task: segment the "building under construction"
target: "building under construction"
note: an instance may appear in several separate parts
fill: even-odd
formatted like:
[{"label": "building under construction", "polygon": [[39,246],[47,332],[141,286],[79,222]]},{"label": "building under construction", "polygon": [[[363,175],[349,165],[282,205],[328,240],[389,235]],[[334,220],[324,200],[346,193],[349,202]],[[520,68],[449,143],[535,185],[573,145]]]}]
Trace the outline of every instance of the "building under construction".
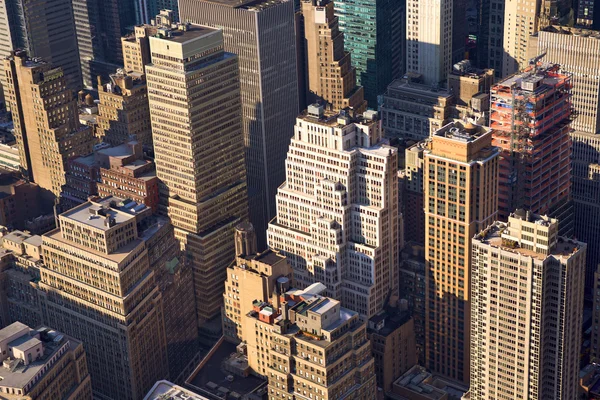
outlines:
[{"label": "building under construction", "polygon": [[560,212],[570,198],[571,155],[570,126],[572,116],[571,93],[571,74],[561,73],[559,65],[544,63],[533,60],[531,65],[523,71],[508,78],[492,87],[490,124],[493,131],[493,144],[502,149],[499,176],[499,217],[505,221],[512,210],[523,208],[539,214],[544,214]]}]

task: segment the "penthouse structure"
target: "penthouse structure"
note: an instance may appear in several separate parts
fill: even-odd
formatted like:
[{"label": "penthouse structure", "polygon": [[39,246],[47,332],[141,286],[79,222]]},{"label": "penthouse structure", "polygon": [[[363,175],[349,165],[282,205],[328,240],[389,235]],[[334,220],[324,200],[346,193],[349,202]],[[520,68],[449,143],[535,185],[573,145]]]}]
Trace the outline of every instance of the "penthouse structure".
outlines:
[{"label": "penthouse structure", "polygon": [[281,295],[277,304],[255,302],[252,310],[245,316],[255,328],[245,333],[244,337],[247,344],[249,364],[252,365],[252,359],[262,360],[258,373],[268,377],[268,393],[270,397],[298,400],[312,397],[327,400],[347,398],[374,399],[377,393],[373,358],[366,330],[366,323],[361,323],[358,314],[341,306],[339,301],[320,295],[326,288],[320,283],[316,283],[303,290],[292,289]]},{"label": "penthouse structure", "polygon": [[[65,183],[65,175],[67,160],[74,155],[87,154],[92,150],[92,136],[90,128],[79,124],[76,101],[67,83],[61,67],[54,68],[43,60],[30,58],[21,50],[3,61],[7,80],[5,90],[6,101],[10,108],[13,116],[14,128],[22,168],[30,179],[39,185],[44,191],[44,197],[51,200],[60,196],[61,188]],[[37,106],[41,101],[45,107]]]},{"label": "penthouse structure", "polygon": [[344,49],[344,36],[339,27],[339,19],[334,12],[334,0],[303,0],[301,5],[304,18],[304,35],[306,43],[308,78],[309,102],[323,102],[331,107],[335,111],[350,107],[361,113],[366,110],[367,104],[364,99],[364,91],[362,86],[356,86],[356,69],[352,65],[351,54]]},{"label": "penthouse structure", "polygon": [[180,21],[223,29],[224,51],[237,55],[239,63],[239,81],[242,105],[242,128],[244,140],[250,214],[250,219],[258,234],[258,243],[260,251],[266,248],[265,234],[268,222],[275,216],[275,196],[278,188],[285,179],[285,160],[296,116],[305,108],[299,106],[298,69],[303,68],[304,60],[298,60],[296,49],[295,6],[298,0],[179,0]]},{"label": "penthouse structure", "polygon": [[546,214],[570,199],[571,191],[571,149],[570,128],[572,107],[571,100],[571,75],[560,71],[560,65],[536,63],[522,72],[496,84],[491,91],[491,104],[490,125],[493,131],[493,144],[501,149],[500,176],[500,185],[498,195],[499,219],[506,220],[512,210],[523,207],[535,213]]},{"label": "penthouse structure", "polygon": [[85,351],[81,342],[47,327],[32,329],[20,322],[15,322],[0,330],[0,374],[3,378],[0,382],[0,397],[6,399],[24,399],[33,400],[66,398],[76,400],[92,400],[91,380],[88,371]]},{"label": "penthouse structure", "polygon": [[167,237],[172,228],[166,219],[154,219],[149,208],[128,202],[119,204],[119,200],[111,197],[97,201],[90,201],[57,216],[60,227],[44,235],[42,247],[44,262],[40,269],[41,280],[39,286],[43,293],[44,312],[47,323],[82,340],[86,345],[94,393],[103,398],[122,399],[140,399],[156,381],[168,377],[167,341],[165,334],[162,295],[157,283],[156,268],[160,268],[160,261],[172,248],[167,245]]},{"label": "penthouse structure", "polygon": [[470,400],[525,396],[532,399],[574,399],[578,397],[579,359],[580,350],[585,269],[586,245],[572,240],[558,237],[558,220],[518,210],[509,216],[508,223],[495,222],[474,237],[472,251],[471,364]]},{"label": "penthouse structure", "polygon": [[146,71],[157,175],[161,182],[159,212],[170,217],[175,229],[175,234],[193,266],[196,298],[196,310],[199,325],[219,314],[222,302],[222,285],[225,280],[227,267],[234,257],[233,228],[248,215],[238,60],[237,56],[224,51],[223,32],[212,28],[188,24],[160,27],[156,35],[149,38],[153,64],[146,66]]},{"label": "penthouse structure", "polygon": [[378,313],[390,298],[398,295],[398,199],[397,150],[383,142],[380,122],[376,112],[368,111],[362,116],[351,116],[346,110],[339,114],[325,113],[323,106],[310,105],[307,112],[298,117],[286,164],[286,182],[279,188],[277,198],[277,217],[272,220],[267,233],[269,246],[285,255],[293,269],[295,285],[303,289],[316,281],[325,282],[328,296],[341,300],[345,307],[357,312],[365,319]]},{"label": "penthouse structure", "polygon": [[492,132],[487,128],[467,123],[454,122],[443,127],[434,134],[425,151],[424,175],[425,235],[426,294],[425,299],[425,339],[426,363],[429,370],[454,380],[467,383],[469,379],[470,308],[471,260],[469,251],[473,235],[493,222],[497,215],[498,165],[499,152],[492,144]]}]

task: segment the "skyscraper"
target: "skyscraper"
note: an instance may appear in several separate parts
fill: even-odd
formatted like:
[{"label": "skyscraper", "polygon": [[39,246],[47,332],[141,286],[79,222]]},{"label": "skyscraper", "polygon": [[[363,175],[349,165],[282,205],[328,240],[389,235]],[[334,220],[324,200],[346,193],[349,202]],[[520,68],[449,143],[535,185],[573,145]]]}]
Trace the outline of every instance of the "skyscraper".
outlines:
[{"label": "skyscraper", "polygon": [[422,75],[425,85],[439,85],[445,81],[452,65],[453,19],[453,0],[407,0],[406,25],[406,36],[407,40],[406,49],[406,71],[414,72]]},{"label": "skyscraper", "polygon": [[223,29],[225,51],[238,55],[239,64],[246,166],[251,221],[258,234],[258,245],[261,250],[266,244],[264,233],[268,222],[275,214],[275,195],[279,186],[285,179],[285,157],[293,131],[293,124],[299,111],[298,98],[294,2],[290,0],[246,0],[242,1],[220,0],[179,0],[180,20]]},{"label": "skyscraper", "polygon": [[[0,60],[9,56],[11,51],[24,50],[32,57],[38,57],[57,67],[61,67],[64,71],[69,89],[75,91],[81,89],[82,81],[77,42],[75,37],[74,18],[70,0],[5,0],[0,5],[0,31],[2,35],[0,42]],[[6,82],[2,66],[0,73],[0,83],[5,86]]]},{"label": "skyscraper", "polygon": [[44,263],[40,268],[41,277],[40,288],[44,294],[42,302],[46,323],[84,342],[89,362],[89,367],[94,392],[103,399],[139,400],[155,382],[168,376],[168,365],[162,299],[154,268],[160,268],[158,260],[163,253],[164,237],[172,228],[167,220],[153,217],[150,209],[142,206],[133,208],[120,207],[114,198],[109,197],[100,201],[87,202],[58,216],[60,227],[44,235],[42,247]]},{"label": "skyscraper", "polygon": [[554,26],[545,28],[530,38],[530,49],[533,54],[544,54],[544,61],[559,64],[562,72],[571,74],[573,83],[572,94],[572,104],[575,115],[571,122],[572,152],[572,193],[574,204],[574,237],[588,244],[587,253],[586,289],[594,288],[594,274],[600,261],[600,99],[600,32],[583,32],[578,29],[571,29]]},{"label": "skyscraper", "polygon": [[323,282],[327,287],[327,295],[340,300],[344,306],[359,313],[362,317],[369,318],[381,310],[391,296],[398,296],[398,200],[397,149],[383,143],[380,122],[375,111],[367,111],[364,116],[352,117],[345,112],[339,114],[325,113],[322,106],[312,105],[306,113],[298,117],[286,164],[287,181],[279,188],[277,198],[277,217],[270,223],[267,235],[270,248],[280,251],[286,256],[294,271],[295,285],[303,289],[315,282]]},{"label": "skyscraper", "polygon": [[504,11],[503,41],[504,51],[501,72],[501,77],[506,77],[519,71],[526,67],[528,62],[528,54],[527,49],[529,36],[537,32],[540,19],[540,11],[538,2],[529,0],[511,0],[513,1],[503,2],[505,13]]},{"label": "skyscraper", "polygon": [[168,25],[159,28],[156,36],[149,37],[153,63],[146,66],[147,81],[157,176],[161,180],[159,212],[170,217],[175,229],[175,234],[193,267],[196,298],[196,308],[199,325],[219,314],[222,301],[222,286],[226,276],[226,269],[234,257],[233,227],[247,216],[247,202],[238,62],[238,57],[223,50],[223,32],[212,28],[188,24],[179,24],[175,29]]},{"label": "skyscraper", "polygon": [[561,72],[559,65],[539,63],[528,67],[525,71],[500,82],[492,87],[490,125],[493,130],[494,144],[502,149],[501,160],[499,198],[499,219],[506,220],[511,211],[518,208],[525,208],[536,213],[546,214],[552,212],[558,205],[569,200],[571,191],[571,142],[569,134],[570,130],[571,102],[571,74]]},{"label": "skyscraper", "polygon": [[585,244],[558,236],[558,220],[518,210],[508,218],[508,224],[499,222],[489,226],[473,239],[472,256],[471,363],[470,400],[481,400],[493,398],[526,398],[534,400],[578,399],[579,357],[582,337],[581,332],[583,321],[583,290],[585,271]]},{"label": "skyscraper", "polygon": [[425,328],[427,368],[432,371],[458,381],[469,382],[470,307],[471,262],[470,249],[471,241],[474,234],[493,222],[497,215],[498,167],[498,150],[492,146],[492,132],[487,128],[466,123],[454,122],[443,127],[434,134],[425,151],[424,177],[425,235],[426,287],[426,315]]},{"label": "skyscraper", "polygon": [[502,77],[504,56],[504,36],[505,0],[481,0],[479,3],[477,49],[477,63],[480,68],[489,68],[494,70],[494,74],[496,78]]},{"label": "skyscraper", "polygon": [[76,155],[87,154],[91,152],[93,141],[90,128],[79,124],[77,107],[73,92],[67,87],[67,81],[62,69],[40,60],[27,57],[26,53],[21,51],[4,60],[6,79],[5,96],[12,112],[21,165],[27,172],[28,177],[45,190],[44,198],[52,199],[60,196],[62,185],[66,184],[65,175],[68,158]]},{"label": "skyscraper", "polygon": [[357,84],[363,87],[365,99],[374,109],[377,104],[377,97],[385,92],[387,86],[395,79],[399,78],[405,72],[406,20],[406,3],[402,1],[388,0],[335,0],[335,13],[339,20],[339,28],[343,32],[345,49],[351,54],[352,63],[356,70]]},{"label": "skyscraper", "polygon": [[349,107],[356,109],[359,113],[365,110],[367,105],[364,99],[364,92],[362,87],[356,85],[356,70],[352,64],[350,52],[345,51],[344,42],[344,35],[339,28],[338,17],[334,15],[334,4],[332,0],[302,0],[302,13],[304,17],[304,35],[306,43],[308,87],[309,92],[308,96],[310,102],[323,102],[336,111]]},{"label": "skyscraper", "polygon": [[71,0],[74,15],[77,41],[79,49],[79,54],[84,85],[89,88],[93,87],[96,81],[96,77],[100,75],[105,79],[123,64],[123,55],[121,47],[121,37],[126,35],[127,31],[137,23],[146,22],[136,20],[136,0]]}]

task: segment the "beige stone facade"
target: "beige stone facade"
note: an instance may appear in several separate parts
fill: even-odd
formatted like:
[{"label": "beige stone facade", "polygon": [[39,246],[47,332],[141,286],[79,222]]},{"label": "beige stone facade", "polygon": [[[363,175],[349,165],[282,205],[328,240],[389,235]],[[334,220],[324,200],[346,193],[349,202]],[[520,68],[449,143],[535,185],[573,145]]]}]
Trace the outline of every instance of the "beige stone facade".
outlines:
[{"label": "beige stone facade", "polygon": [[166,220],[153,220],[150,208],[120,206],[113,197],[93,202],[87,202],[58,216],[60,227],[43,236],[43,265],[40,269],[41,277],[40,288],[43,292],[43,304],[46,323],[80,339],[86,344],[94,392],[102,399],[140,400],[155,382],[168,376],[168,364],[162,298],[154,269],[166,243],[162,235],[172,228]]},{"label": "beige stone facade", "polygon": [[434,134],[425,153],[424,174],[425,237],[426,285],[426,320],[425,327],[427,368],[431,371],[457,381],[469,382],[470,275],[471,258],[469,250],[472,236],[494,221],[497,213],[498,151],[492,144],[492,131],[485,127],[455,122],[443,127]]},{"label": "beige stone facade", "polygon": [[12,112],[20,160],[22,168],[27,171],[29,178],[46,191],[48,198],[60,196],[62,185],[66,184],[65,175],[68,158],[76,155],[87,154],[91,152],[93,141],[90,128],[79,124],[76,101],[71,90],[67,86],[67,82],[61,68],[55,68],[39,59],[31,59],[23,52],[19,52],[3,61],[6,77],[5,98]]},{"label": "beige stone facade", "polygon": [[367,105],[364,99],[364,91],[362,87],[356,85],[356,70],[352,65],[350,53],[344,50],[344,35],[339,29],[338,17],[334,13],[334,2],[327,0],[302,0],[302,6],[308,62],[308,82],[309,94],[330,105],[335,112],[350,106],[359,113],[366,110]]},{"label": "beige stone facade", "polygon": [[199,324],[218,315],[222,304],[222,290],[227,268],[234,258],[233,227],[248,216],[238,63],[236,56],[224,52],[222,30],[187,24],[175,28],[165,26],[158,29],[157,35],[150,37],[152,64],[146,67],[157,176],[161,181],[160,193],[163,200],[158,211],[169,216],[175,228],[175,234],[193,265],[198,319]]},{"label": "beige stone facade", "polygon": [[507,224],[498,222],[486,228],[473,239],[472,255],[471,362],[470,400],[527,398],[532,399],[557,400],[578,398],[578,387],[584,288],[586,245],[575,241],[558,236],[558,220],[520,210],[510,216]]}]

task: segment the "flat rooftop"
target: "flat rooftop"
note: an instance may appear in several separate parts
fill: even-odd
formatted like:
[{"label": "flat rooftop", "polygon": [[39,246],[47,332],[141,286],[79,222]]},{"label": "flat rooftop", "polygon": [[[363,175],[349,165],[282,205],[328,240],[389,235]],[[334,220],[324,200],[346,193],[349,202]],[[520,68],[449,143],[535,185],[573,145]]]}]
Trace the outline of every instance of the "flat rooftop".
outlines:
[{"label": "flat rooftop", "polygon": [[218,4],[229,7],[235,8],[250,9],[248,10],[255,9],[260,10],[275,6],[290,1],[288,0],[199,0],[205,2]]},{"label": "flat rooftop", "polygon": [[[105,231],[113,228],[108,226],[104,223],[106,218],[114,218],[115,224],[113,227],[123,223],[126,223],[135,218],[135,216],[129,213],[108,207],[105,207],[89,202],[83,204],[61,214],[60,217],[70,219],[89,226],[93,228]],[[103,216],[99,214],[103,212]]]},{"label": "flat rooftop", "polygon": [[144,400],[209,400],[208,398],[200,395],[163,379],[162,381],[158,381],[144,398]]},{"label": "flat rooftop", "polygon": [[253,375],[246,377],[234,376],[232,381],[226,379],[233,374],[222,369],[222,363],[238,350],[235,345],[223,340],[215,345],[215,349],[208,359],[202,360],[205,364],[190,377],[186,382],[192,389],[201,393],[211,399],[218,395],[220,387],[226,388],[231,392],[235,392],[241,395],[252,393],[267,384],[266,380],[261,379]]},{"label": "flat rooftop", "polygon": [[465,123],[457,121],[449,124],[439,129],[434,133],[434,137],[441,137],[462,142],[472,142],[482,137],[491,131],[490,129],[480,125],[475,125],[468,122]]},{"label": "flat rooftop", "polygon": [[[174,28],[168,29],[170,28],[159,27],[157,35],[153,36],[153,38],[182,44],[196,39],[215,32],[219,30],[214,28],[204,26],[188,24],[187,26],[187,30],[182,30]],[[170,32],[170,36],[166,36],[160,35],[161,29],[164,29]]]},{"label": "flat rooftop", "polygon": [[448,91],[444,89],[436,88],[429,85],[424,84],[416,82],[409,81],[408,79],[403,78],[401,79],[397,79],[391,82],[387,87],[388,91],[391,90],[407,92],[424,96],[429,96],[437,98],[441,97],[444,98],[449,98],[454,95]]}]

